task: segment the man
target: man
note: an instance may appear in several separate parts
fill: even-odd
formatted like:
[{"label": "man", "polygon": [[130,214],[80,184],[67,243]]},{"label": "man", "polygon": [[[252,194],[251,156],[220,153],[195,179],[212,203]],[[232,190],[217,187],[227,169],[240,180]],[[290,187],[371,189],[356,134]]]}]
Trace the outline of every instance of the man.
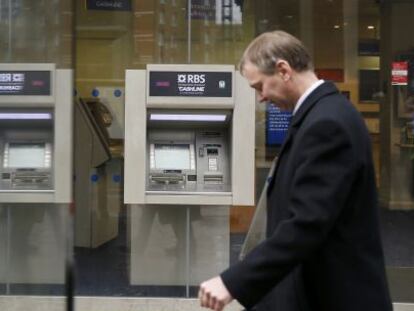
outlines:
[{"label": "man", "polygon": [[247,47],[240,64],[240,70],[251,86],[256,89],[260,101],[273,103],[283,109],[294,110],[287,136],[279,154],[277,165],[268,189],[267,222],[267,237],[240,262],[232,266],[220,275],[201,284],[198,297],[202,306],[219,311],[234,298],[248,309],[290,311],[303,310],[326,311],[379,311],[392,310],[386,279],[377,218],[377,198],[369,135],[360,114],[332,83],[318,80],[314,73],[309,55],[300,40],[282,31],[261,34]]}]

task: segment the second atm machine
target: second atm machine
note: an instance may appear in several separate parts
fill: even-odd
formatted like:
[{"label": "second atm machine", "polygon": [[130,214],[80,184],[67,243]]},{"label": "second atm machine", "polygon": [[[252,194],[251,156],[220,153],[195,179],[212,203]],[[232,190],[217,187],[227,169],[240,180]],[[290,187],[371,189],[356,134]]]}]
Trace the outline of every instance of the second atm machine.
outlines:
[{"label": "second atm machine", "polygon": [[7,293],[13,284],[63,284],[64,280],[68,210],[68,205],[72,199],[72,96],[73,90],[72,71],[68,69],[56,69],[55,64],[0,64],[0,255],[0,283],[5,284]]},{"label": "second atm machine", "polygon": [[234,206],[252,206],[254,202],[254,148],[255,126],[255,94],[243,77],[231,65],[148,65],[146,70],[126,70],[125,139],[125,203],[129,205],[130,281],[132,285],[197,285],[202,280],[219,272],[229,265],[230,241],[229,207]]}]

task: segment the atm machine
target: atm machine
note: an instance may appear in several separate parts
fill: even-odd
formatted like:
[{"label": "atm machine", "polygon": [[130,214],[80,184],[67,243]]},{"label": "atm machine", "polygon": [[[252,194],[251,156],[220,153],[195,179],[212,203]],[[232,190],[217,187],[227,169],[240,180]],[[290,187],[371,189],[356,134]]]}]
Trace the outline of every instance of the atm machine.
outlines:
[{"label": "atm machine", "polygon": [[0,243],[0,283],[6,284],[8,292],[13,284],[63,284],[64,280],[68,211],[72,196],[72,76],[71,70],[57,69],[54,64],[0,64]]},{"label": "atm machine", "polygon": [[125,145],[124,200],[128,207],[130,258],[130,281],[131,285],[186,286],[188,293],[189,286],[198,285],[201,280],[213,276],[229,265],[230,243],[230,206],[254,206],[254,153],[255,121],[255,94],[241,75],[231,65],[148,65],[146,70],[126,70],[125,117]]}]

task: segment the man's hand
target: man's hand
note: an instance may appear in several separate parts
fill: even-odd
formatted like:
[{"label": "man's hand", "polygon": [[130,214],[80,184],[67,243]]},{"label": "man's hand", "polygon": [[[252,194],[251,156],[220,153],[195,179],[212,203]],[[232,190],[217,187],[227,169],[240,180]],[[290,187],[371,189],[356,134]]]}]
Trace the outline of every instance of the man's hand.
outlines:
[{"label": "man's hand", "polygon": [[225,305],[229,304],[233,299],[233,298],[225,286],[221,279],[222,278],[218,276],[213,278],[202,283],[199,290],[198,296],[200,301],[200,305],[203,307],[209,308],[216,311],[221,311]]}]

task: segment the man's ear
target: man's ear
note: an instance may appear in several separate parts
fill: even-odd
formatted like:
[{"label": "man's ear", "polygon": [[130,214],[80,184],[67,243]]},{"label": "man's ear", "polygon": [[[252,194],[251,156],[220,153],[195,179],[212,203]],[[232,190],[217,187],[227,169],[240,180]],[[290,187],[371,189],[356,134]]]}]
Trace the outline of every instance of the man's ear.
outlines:
[{"label": "man's ear", "polygon": [[282,78],[284,81],[288,81],[290,79],[292,71],[292,69],[287,61],[283,60],[277,60],[279,61],[275,64],[277,72]]}]

